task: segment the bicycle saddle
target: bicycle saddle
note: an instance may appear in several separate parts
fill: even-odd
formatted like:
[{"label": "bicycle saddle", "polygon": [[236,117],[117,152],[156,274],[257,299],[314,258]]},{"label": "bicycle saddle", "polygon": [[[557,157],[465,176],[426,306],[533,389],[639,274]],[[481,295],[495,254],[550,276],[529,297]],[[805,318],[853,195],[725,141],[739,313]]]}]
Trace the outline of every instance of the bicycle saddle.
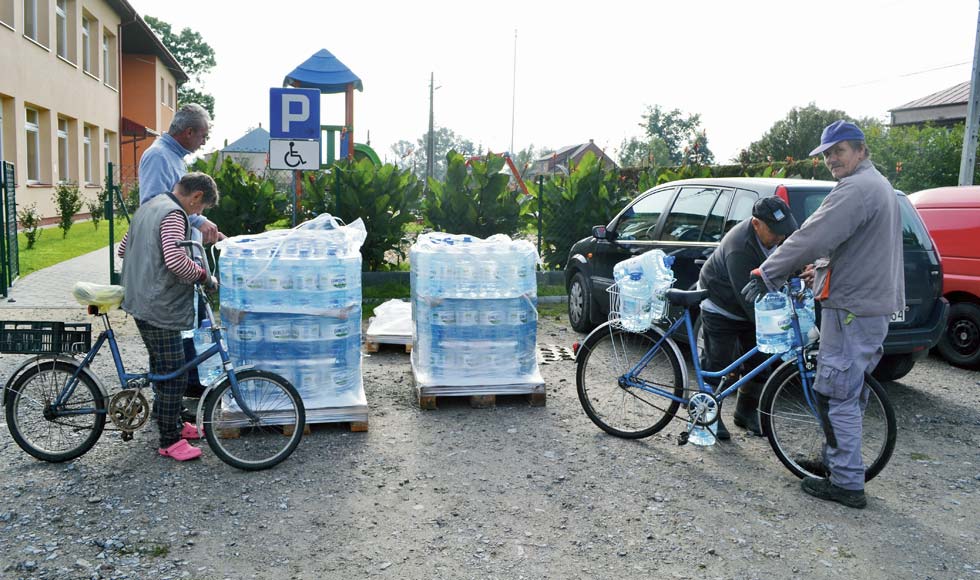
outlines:
[{"label": "bicycle saddle", "polygon": [[74,286],[72,292],[73,296],[80,304],[88,306],[97,306],[99,314],[105,314],[109,310],[118,307],[123,299],[125,291],[124,287],[116,285],[104,285],[86,282],[77,282]]},{"label": "bicycle saddle", "polygon": [[708,297],[708,290],[697,290],[687,291],[676,289],[668,289],[665,295],[667,300],[672,304],[677,306],[688,307],[693,306],[698,304]]}]

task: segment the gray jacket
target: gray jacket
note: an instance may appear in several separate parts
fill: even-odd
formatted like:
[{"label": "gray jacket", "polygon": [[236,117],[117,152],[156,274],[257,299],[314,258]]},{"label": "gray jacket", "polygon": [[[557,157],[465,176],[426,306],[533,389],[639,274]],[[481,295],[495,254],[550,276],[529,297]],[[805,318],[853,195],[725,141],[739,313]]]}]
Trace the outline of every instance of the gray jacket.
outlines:
[{"label": "gray jacket", "polygon": [[904,272],[901,211],[896,193],[885,177],[877,171],[868,159],[859,164],[854,173],[840,180],[814,213],[760,266],[769,287],[778,287],[794,272],[809,263],[816,264],[814,294],[825,308],[843,309],[858,316],[887,315],[905,307]]},{"label": "gray jacket", "polygon": [[187,216],[172,194],[162,194],[154,197],[141,206],[135,214],[128,233],[121,281],[126,290],[121,308],[134,317],[160,328],[174,330],[185,330],[193,328],[195,320],[193,286],[177,278],[165,265],[161,243],[161,221],[174,210],[180,210],[185,220],[185,239],[189,239],[190,226],[187,222]]}]

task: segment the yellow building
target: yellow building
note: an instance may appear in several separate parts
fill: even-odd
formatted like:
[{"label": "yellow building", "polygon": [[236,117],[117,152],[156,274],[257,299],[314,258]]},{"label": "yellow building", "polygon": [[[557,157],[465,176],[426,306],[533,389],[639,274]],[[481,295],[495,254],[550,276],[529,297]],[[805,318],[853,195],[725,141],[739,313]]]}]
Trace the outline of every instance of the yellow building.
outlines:
[{"label": "yellow building", "polygon": [[59,182],[77,183],[86,199],[94,199],[105,183],[107,161],[117,167],[116,181],[128,171],[133,177],[138,157],[154,136],[167,129],[176,107],[176,89],[187,77],[175,59],[126,0],[0,0],[0,153],[3,159],[16,164],[17,202],[19,209],[36,202],[39,213],[48,223],[56,219],[53,191]]}]

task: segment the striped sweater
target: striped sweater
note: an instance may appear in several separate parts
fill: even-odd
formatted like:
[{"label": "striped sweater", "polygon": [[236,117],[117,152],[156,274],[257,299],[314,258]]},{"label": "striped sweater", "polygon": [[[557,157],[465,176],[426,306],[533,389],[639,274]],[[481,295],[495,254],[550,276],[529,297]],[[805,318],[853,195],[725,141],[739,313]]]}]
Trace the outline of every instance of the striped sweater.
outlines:
[{"label": "striped sweater", "polygon": [[[185,249],[177,246],[178,242],[184,241],[186,233],[184,220],[180,211],[173,211],[167,215],[161,223],[160,233],[165,265],[179,279],[188,283],[207,281],[207,274],[203,267],[199,266],[189,258]],[[125,250],[129,235],[128,231],[120,244],[117,254],[121,258],[125,258]]]}]

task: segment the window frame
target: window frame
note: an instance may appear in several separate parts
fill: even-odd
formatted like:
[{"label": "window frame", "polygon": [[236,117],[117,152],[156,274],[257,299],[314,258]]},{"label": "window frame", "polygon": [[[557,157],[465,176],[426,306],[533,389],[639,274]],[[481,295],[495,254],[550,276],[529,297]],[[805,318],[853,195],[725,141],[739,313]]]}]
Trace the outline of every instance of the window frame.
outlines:
[{"label": "window frame", "polygon": [[93,75],[91,67],[92,63],[91,52],[91,18],[83,14],[81,21],[82,49],[82,71]]},{"label": "window frame", "polygon": [[83,166],[83,180],[85,184],[93,184],[93,155],[91,134],[94,126],[84,124],[82,132]]},{"label": "window frame", "polygon": [[[23,16],[24,28],[23,35],[36,42],[40,42],[39,37],[38,0],[23,0]],[[31,16],[30,27],[28,25],[29,21],[27,17]],[[30,9],[27,8],[29,3]]]},{"label": "window frame", "polygon": [[58,183],[66,183],[71,180],[70,167],[70,154],[71,150],[70,143],[70,124],[69,120],[63,117],[57,117],[57,124],[58,156]]},{"label": "window frame", "polygon": [[[676,186],[667,186],[651,190],[640,195],[621,212],[614,220],[610,229],[616,232],[616,240],[629,241],[641,241],[652,242],[657,240],[657,233],[664,214],[672,204],[677,190]],[[624,221],[632,217],[630,213],[636,206],[649,201],[652,197],[663,195],[664,201],[654,223],[649,223],[638,225],[637,233],[641,228],[646,235],[642,237],[631,237],[628,231],[625,236],[623,231]],[[628,229],[631,224],[627,221],[625,225]]]},{"label": "window frame", "polygon": [[[724,186],[691,184],[680,187],[675,198],[668,211],[665,212],[667,216],[663,221],[660,240],[664,242],[681,243],[690,243],[701,242],[704,232],[704,226],[720,196],[726,188]],[[687,200],[685,196],[686,192],[692,192],[692,202],[694,197],[710,190],[714,195],[697,225],[693,223],[685,224],[678,224],[678,227],[687,226],[681,235],[674,238],[668,238],[669,233],[668,228],[672,217],[679,214],[677,205]],[[696,227],[697,235],[695,239],[683,239],[687,235]],[[700,215],[687,213],[684,215]]]},{"label": "window frame", "polygon": [[68,23],[68,0],[55,0],[56,39],[56,54],[65,60],[69,60],[69,46]]},{"label": "window frame", "polygon": [[[736,225],[747,219],[751,218],[752,207],[756,201],[762,197],[759,192],[742,188],[738,188],[735,192],[728,209],[725,219],[724,234],[726,234]],[[747,216],[737,220],[732,220],[732,213],[736,208],[736,202],[742,197],[747,197],[754,196],[751,200]]]},{"label": "window frame", "polygon": [[[25,107],[25,123],[26,143],[27,163],[26,172],[27,176],[26,181],[29,184],[37,184],[41,183],[40,175],[41,163],[41,147],[40,130],[41,118],[40,111],[31,107]],[[31,161],[31,146],[30,139],[32,132],[34,136],[34,145],[33,149],[34,157],[34,165],[32,169]],[[33,123],[29,119],[31,112],[36,117]]]}]

